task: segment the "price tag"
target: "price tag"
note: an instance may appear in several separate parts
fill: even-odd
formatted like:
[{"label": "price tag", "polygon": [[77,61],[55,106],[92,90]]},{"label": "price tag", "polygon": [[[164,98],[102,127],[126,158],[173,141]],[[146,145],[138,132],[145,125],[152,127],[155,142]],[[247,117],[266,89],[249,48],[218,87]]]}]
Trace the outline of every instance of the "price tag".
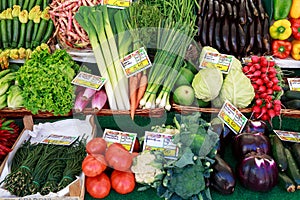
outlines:
[{"label": "price tag", "polygon": [[51,134],[44,139],[39,143],[50,144],[59,145],[68,146],[72,144],[73,142],[77,140],[78,136],[69,136],[53,134]]},{"label": "price tag", "polygon": [[288,83],[290,90],[295,91],[300,91],[300,78],[287,78]]},{"label": "price tag", "polygon": [[[249,57],[244,57],[242,58],[242,62],[243,64],[247,64],[252,62],[251,56],[247,56]],[[275,60],[273,56],[266,56],[264,57],[268,60],[267,61],[271,62],[275,62]]]},{"label": "price tag", "polygon": [[146,131],[145,133],[143,150],[158,150],[163,152],[166,159],[176,159],[178,156],[179,149],[178,148],[173,142],[173,136],[172,134],[168,134],[153,132]]},{"label": "price tag", "polygon": [[201,62],[199,67],[202,68],[206,68],[211,66],[215,66],[221,70],[223,72],[221,73],[227,74],[229,71],[231,67],[233,62],[234,56],[225,54],[221,54],[217,52],[215,52],[207,51],[204,56]]},{"label": "price tag", "polygon": [[298,132],[289,131],[279,130],[274,130],[274,131],[280,139],[284,141],[295,142],[300,143],[300,133]]},{"label": "price tag", "polygon": [[152,66],[152,64],[150,60],[144,47],[141,47],[141,48],[124,57],[125,58],[121,59],[121,63],[123,67],[123,69],[127,77],[133,76],[134,75]]},{"label": "price tag", "polygon": [[103,136],[103,137],[106,141],[108,144],[108,146],[112,144],[113,143],[118,143],[122,144],[125,148],[126,149],[130,152],[132,152],[134,147],[135,142],[137,135],[136,133],[132,133],[115,130],[107,129],[105,129]]},{"label": "price tag", "polygon": [[107,5],[118,8],[129,7],[132,1],[133,0],[104,0],[103,3],[105,5]]},{"label": "price tag", "polygon": [[98,76],[84,72],[80,72],[72,81],[72,84],[81,86],[93,89],[98,91],[99,90],[100,90],[107,80],[106,78]]},{"label": "price tag", "polygon": [[248,120],[237,108],[228,101],[226,101],[223,105],[219,113],[218,112],[218,117],[233,131],[237,134],[241,132],[246,124]]}]

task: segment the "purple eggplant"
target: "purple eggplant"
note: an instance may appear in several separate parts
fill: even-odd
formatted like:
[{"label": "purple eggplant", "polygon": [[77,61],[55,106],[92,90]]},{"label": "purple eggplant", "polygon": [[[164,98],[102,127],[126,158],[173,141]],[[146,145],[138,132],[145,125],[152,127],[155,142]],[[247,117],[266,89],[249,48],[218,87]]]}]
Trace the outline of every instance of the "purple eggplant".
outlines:
[{"label": "purple eggplant", "polygon": [[237,135],[234,137],[233,146],[233,151],[235,155],[239,160],[243,158],[247,153],[253,152],[257,152],[258,150],[258,148],[261,152],[269,155],[271,150],[271,147],[269,138],[265,135],[261,133],[244,133]]},{"label": "purple eggplant", "polygon": [[241,160],[237,166],[237,175],[242,185],[246,188],[255,191],[265,192],[270,190],[275,186],[277,185],[278,181],[278,169],[276,163],[273,159],[273,158],[259,151],[260,152],[252,152],[246,155],[246,156],[242,161]]},{"label": "purple eggplant", "polygon": [[235,188],[236,182],[235,176],[231,167],[223,160],[219,154],[218,153],[215,157],[215,162],[212,166],[213,171],[212,172],[210,176],[209,182],[211,187],[222,194],[231,194],[233,193]]},{"label": "purple eggplant", "polygon": [[242,133],[243,132],[250,133],[261,133],[266,134],[268,130],[268,128],[265,122],[260,120],[249,120],[243,129]]}]

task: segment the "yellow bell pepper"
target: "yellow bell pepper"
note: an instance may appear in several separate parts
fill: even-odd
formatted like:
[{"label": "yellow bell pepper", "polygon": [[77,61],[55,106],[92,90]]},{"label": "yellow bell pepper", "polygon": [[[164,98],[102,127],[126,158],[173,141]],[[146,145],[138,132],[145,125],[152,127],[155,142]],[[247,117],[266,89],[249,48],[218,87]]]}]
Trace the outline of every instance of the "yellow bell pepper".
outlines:
[{"label": "yellow bell pepper", "polygon": [[289,13],[291,18],[299,18],[300,16],[300,0],[293,0],[292,3],[290,11],[290,13]]},{"label": "yellow bell pepper", "polygon": [[291,35],[292,34],[291,23],[286,19],[282,19],[274,22],[272,26],[270,26],[269,30],[270,36],[274,39],[284,40],[288,39]]},{"label": "yellow bell pepper", "polygon": [[296,60],[300,60],[300,40],[293,40],[292,43],[292,50],[291,54],[292,58]]}]

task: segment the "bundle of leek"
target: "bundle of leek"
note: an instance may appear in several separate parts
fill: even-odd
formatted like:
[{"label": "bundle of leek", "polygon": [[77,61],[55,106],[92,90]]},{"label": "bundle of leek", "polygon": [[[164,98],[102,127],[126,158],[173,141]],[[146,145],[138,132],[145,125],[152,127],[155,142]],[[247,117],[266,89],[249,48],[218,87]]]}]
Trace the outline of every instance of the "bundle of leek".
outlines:
[{"label": "bundle of leek", "polygon": [[[111,110],[129,110],[130,106],[129,102],[128,89],[128,81],[125,75],[120,62],[119,52],[117,43],[114,35],[112,26],[109,18],[108,9],[106,5],[101,5],[93,7],[85,6],[81,6],[78,12],[76,13],[75,18],[77,21],[87,33],[93,49],[100,74],[107,79],[105,86],[106,91],[108,98],[109,105]],[[122,41],[120,37],[118,41]]]}]

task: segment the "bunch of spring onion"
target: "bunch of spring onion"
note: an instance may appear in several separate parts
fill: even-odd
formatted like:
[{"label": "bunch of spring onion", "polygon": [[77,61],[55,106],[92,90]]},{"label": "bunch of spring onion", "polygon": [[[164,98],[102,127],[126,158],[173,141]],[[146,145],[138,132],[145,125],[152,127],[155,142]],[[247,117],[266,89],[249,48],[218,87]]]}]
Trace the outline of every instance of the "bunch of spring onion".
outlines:
[{"label": "bunch of spring onion", "polygon": [[75,18],[81,26],[88,34],[89,39],[91,44],[101,76],[107,79],[105,86],[109,104],[111,110],[129,110],[130,108],[129,98],[128,91],[128,81],[122,68],[120,60],[120,49],[118,49],[119,41],[122,41],[122,34],[118,34],[118,42],[117,43],[113,30],[118,30],[119,25],[110,21],[110,18],[113,18],[115,13],[109,10],[109,8],[105,5],[99,5],[94,7],[81,6],[78,12],[76,13]]},{"label": "bunch of spring onion", "polygon": [[153,65],[150,70],[147,88],[145,93],[140,102],[140,106],[148,109],[158,107],[164,108],[167,110],[171,110],[170,100],[169,100],[172,88],[179,76],[180,67],[185,67],[184,58],[188,47],[192,41],[195,34],[195,16],[193,11],[198,2],[194,1],[189,1],[167,0],[163,2],[162,12],[166,18],[160,22],[158,29],[157,49]]}]

